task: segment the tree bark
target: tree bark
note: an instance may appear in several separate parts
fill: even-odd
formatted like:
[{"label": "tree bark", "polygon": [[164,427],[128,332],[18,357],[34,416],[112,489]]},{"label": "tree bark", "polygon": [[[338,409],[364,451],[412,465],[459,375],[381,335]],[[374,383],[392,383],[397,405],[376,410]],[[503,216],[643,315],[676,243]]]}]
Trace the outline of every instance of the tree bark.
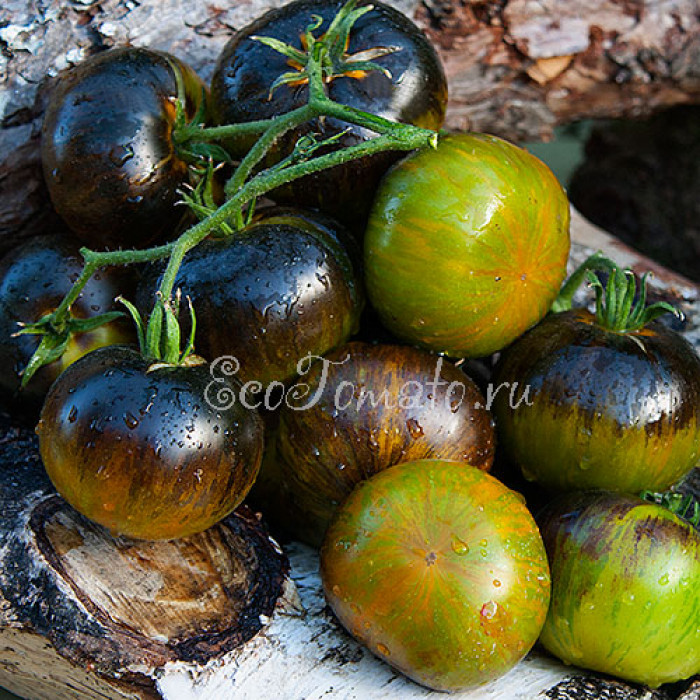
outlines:
[{"label": "tree bark", "polygon": [[[285,547],[293,568],[287,577],[286,561],[250,511],[243,510],[203,534],[173,542],[147,543],[115,538],[77,514],[56,495],[42,469],[33,433],[13,426],[0,416],[0,601],[0,685],[32,700],[256,700],[281,696],[287,700],[320,700],[331,696],[336,700],[406,700],[445,697],[413,684],[363,649],[341,629],[323,600],[316,551],[294,542]],[[655,700],[694,700],[698,686],[688,683],[653,691],[563,665],[537,648],[510,673],[483,688],[453,695],[456,700],[568,699]],[[570,268],[600,248],[620,263],[641,271],[654,270],[649,296],[679,305],[687,317],[677,328],[700,350],[700,287],[660,267],[590,224],[574,211],[572,221],[573,246]],[[682,488],[700,498],[700,470],[695,470]],[[582,289],[577,302],[591,302],[591,289]]]},{"label": "tree bark", "polygon": [[[450,90],[447,128],[491,132],[516,141],[550,138],[555,125],[589,117],[641,116],[672,104],[700,101],[700,20],[694,0],[402,0],[388,0],[422,26],[438,48],[446,68]],[[188,62],[208,81],[218,54],[231,34],[280,0],[251,0],[245,3],[190,2],[183,0],[83,0],[59,1],[5,0],[0,14],[0,254],[23,238],[58,225],[49,205],[39,163],[39,133],[45,101],[57,73],[89,55],[115,45],[132,44],[170,51]]]}]

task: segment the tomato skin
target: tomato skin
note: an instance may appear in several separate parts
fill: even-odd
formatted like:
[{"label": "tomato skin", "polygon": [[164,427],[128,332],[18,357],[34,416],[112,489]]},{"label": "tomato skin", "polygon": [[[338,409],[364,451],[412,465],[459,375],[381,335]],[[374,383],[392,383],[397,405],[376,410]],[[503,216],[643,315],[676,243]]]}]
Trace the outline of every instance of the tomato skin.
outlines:
[{"label": "tomato skin", "polygon": [[496,385],[518,382],[522,392],[528,385],[530,406],[508,407],[507,392],[495,395],[494,409],[501,442],[507,456],[522,469],[525,476],[555,491],[597,488],[633,493],[643,490],[664,490],[693,468],[700,454],[700,360],[688,343],[678,334],[656,321],[643,331],[627,334],[610,332],[598,326],[593,315],[584,309],[552,314],[503,352],[496,374]]},{"label": "tomato skin", "polygon": [[[209,365],[152,367],[134,348],[114,346],[94,351],[69,367],[51,387],[37,429],[42,459],[48,474],[60,494],[78,511],[117,534],[152,540],[180,538],[206,529],[226,516],[244,499],[257,474],[262,456],[263,432],[260,417],[236,401],[230,409],[218,411],[207,402],[207,387],[212,381]],[[224,387],[238,394],[239,384],[230,380]]]},{"label": "tomato skin", "polygon": [[[484,408],[485,400],[472,380],[452,364],[426,352],[408,347],[374,345],[353,341],[328,354],[326,360],[331,363],[326,372],[319,362],[299,382],[310,390],[298,403],[290,400],[280,412],[275,458],[288,500],[288,523],[296,536],[318,547],[334,511],[359,482],[400,462],[429,458],[441,458],[462,461],[487,471],[491,468],[495,450],[495,439],[491,414]],[[318,393],[322,392],[312,406],[299,409]],[[374,399],[368,394],[361,399],[363,391],[373,391]],[[455,382],[454,392],[450,393],[450,384]]]},{"label": "tomato skin", "polygon": [[459,134],[442,138],[437,149],[421,149],[400,162],[383,179],[373,205],[365,238],[364,254],[368,297],[389,330],[405,341],[455,357],[481,357],[500,350],[543,317],[557,295],[565,275],[569,248],[569,205],[563,190],[547,167],[525,151],[496,137],[480,134]]},{"label": "tomato skin", "polygon": [[157,239],[172,235],[183,216],[184,208],[174,206],[181,196],[176,191],[187,179],[187,164],[177,155],[172,139],[177,91],[173,66],[181,73],[185,87],[187,115],[192,119],[202,99],[204,85],[190,68],[173,56],[141,48],[118,48],[94,55],[76,66],[60,80],[46,110],[42,134],[42,158],[44,173],[54,208],[80,239],[93,248],[143,248]]},{"label": "tomato skin", "polygon": [[[19,330],[18,322],[35,322],[58,306],[82,270],[83,263],[78,243],[64,232],[33,237],[8,253],[0,262],[0,394],[3,400],[14,413],[25,412],[32,416],[36,415],[51,384],[62,371],[75,360],[95,348],[134,340],[134,334],[130,323],[125,321],[112,322],[92,331],[73,336],[64,355],[58,360],[38,370],[24,389],[20,389],[21,373],[39,344],[39,335],[11,336]],[[121,293],[129,295],[134,283],[130,271],[110,268],[98,271],[88,283],[72,307],[74,317],[84,318],[115,310],[120,306],[113,301]]]},{"label": "tomato skin", "polygon": [[546,616],[550,591],[549,571],[545,551],[536,525],[519,497],[491,476],[464,463],[439,460],[424,460],[397,465],[360,484],[338,511],[328,531],[321,553],[321,576],[327,601],[345,628],[377,656],[417,682],[436,690],[455,691],[479,685],[501,676],[525,656],[536,640]]},{"label": "tomato skin", "polygon": [[[196,352],[212,361],[221,356],[234,356],[240,363],[239,379],[244,382],[259,381],[264,387],[273,381],[287,382],[295,377],[299,360],[309,354],[322,355],[346,340],[357,326],[363,300],[359,274],[343,244],[342,235],[331,227],[327,219],[309,214],[270,210],[249,226],[224,239],[209,239],[190,252],[182,263],[174,286],[192,300],[197,319]],[[153,293],[160,281],[159,275],[148,275],[137,292],[137,304],[146,311],[152,304]]]},{"label": "tomato skin", "polygon": [[554,501],[538,519],[550,562],[552,579],[552,600],[540,641],[551,652],[566,662],[652,686],[684,679],[700,671],[700,534],[687,523],[660,506],[643,501],[635,497],[607,492],[588,492],[565,495]]},{"label": "tomato skin", "polygon": [[[447,82],[438,56],[425,35],[403,14],[380,2],[372,2],[374,9],[356,22],[350,36],[348,52],[353,53],[376,47],[396,47],[401,50],[376,59],[376,63],[390,71],[391,79],[376,71],[357,77],[336,78],[327,84],[328,95],[338,102],[394,120],[438,130],[443,123],[447,99]],[[309,97],[307,85],[281,86],[269,97],[270,87],[278,76],[291,70],[287,58],[261,43],[251,40],[251,36],[270,36],[301,48],[300,37],[316,15],[324,19],[323,27],[315,35],[323,32],[342,5],[342,1],[298,0],[270,11],[234,35],[220,56],[211,83],[213,115],[219,124],[235,123],[273,117],[304,105]],[[380,177],[399,155],[392,153],[362,159],[309,176],[276,191],[271,195],[276,201],[320,209],[347,223],[356,222],[365,216]],[[319,131],[323,139],[339,133],[351,125],[326,117],[322,123],[315,121],[291,132],[280,141],[278,149],[271,154],[270,164],[290,152],[298,139],[304,134]],[[353,145],[374,136],[373,132],[352,125],[350,131],[336,142],[332,149]],[[239,158],[253,145],[249,138],[228,145]]]}]

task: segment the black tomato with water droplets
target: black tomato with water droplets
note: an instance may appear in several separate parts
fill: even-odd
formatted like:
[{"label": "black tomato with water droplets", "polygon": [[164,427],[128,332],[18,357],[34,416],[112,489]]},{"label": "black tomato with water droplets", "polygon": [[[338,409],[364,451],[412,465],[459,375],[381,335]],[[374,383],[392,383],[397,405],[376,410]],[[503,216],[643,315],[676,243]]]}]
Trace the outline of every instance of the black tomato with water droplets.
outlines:
[{"label": "black tomato with water droplets", "polygon": [[[259,470],[263,444],[263,426],[259,416],[236,401],[225,412],[212,408],[208,388],[213,380],[206,362],[195,366],[152,365],[135,350],[121,345],[96,350],[70,366],[51,387],[43,408],[38,428],[41,456],[48,474],[60,494],[81,513],[115,533],[141,539],[173,539],[203,531],[226,516],[244,499]],[[233,379],[223,381],[227,390],[238,395],[241,386]]]},{"label": "black tomato with water droplets", "polygon": [[[380,2],[372,2],[373,10],[358,19],[351,30],[346,55],[386,48],[396,50],[371,60],[391,73],[391,78],[377,70],[353,72],[326,79],[327,94],[333,100],[392,120],[438,130],[443,124],[447,100],[447,82],[438,54],[422,31],[399,11]],[[272,37],[301,49],[303,35],[315,15],[323,19],[323,26],[314,32],[317,37],[327,30],[331,21],[344,3],[340,1],[298,0],[270,11],[234,35],[220,56],[211,83],[213,117],[220,125],[274,117],[304,105],[308,98],[308,85],[302,80],[297,84],[280,86],[270,95],[270,87],[280,75],[290,72],[290,63],[286,56],[255,40],[253,36]],[[275,191],[270,196],[277,201],[322,210],[349,224],[364,221],[380,177],[401,153],[384,153],[360,159],[303,178]],[[306,124],[282,137],[267,158],[270,164],[291,152],[298,138],[314,132],[318,139],[328,138],[350,129],[330,146],[324,146],[316,155],[359,143],[376,135],[370,131],[329,117]],[[228,144],[234,155],[242,157],[253,143],[249,136]]]},{"label": "black tomato with water droplets", "polygon": [[45,177],[54,207],[79,238],[93,248],[142,248],[159,239],[172,235],[185,214],[185,208],[174,206],[179,198],[177,190],[188,178],[188,165],[178,154],[172,138],[176,115],[177,88],[175,71],[181,76],[185,91],[185,112],[189,120],[195,117],[205,93],[205,87],[193,70],[171,55],[140,48],[118,48],[90,57],[61,77],[45,113],[42,137],[42,158]]},{"label": "black tomato with water droplets", "polygon": [[[35,418],[51,384],[66,367],[81,356],[98,347],[120,343],[128,343],[135,339],[130,321],[116,320],[91,331],[72,335],[63,357],[39,369],[25,388],[20,389],[22,372],[40,343],[40,335],[12,336],[20,329],[19,322],[32,323],[56,309],[81,272],[83,263],[78,244],[66,231],[30,239],[7,254],[0,263],[0,392],[3,402],[15,413],[27,413]],[[99,271],[91,278],[72,307],[71,314],[78,318],[87,318],[118,309],[113,299],[122,292],[128,296],[134,283],[131,271],[117,268],[108,268]]]},{"label": "black tomato with water droplets", "polygon": [[[191,251],[184,260],[176,277],[175,288],[191,299],[196,315],[195,347],[198,354],[212,361],[224,356],[234,356],[240,365],[238,379],[259,382],[263,388],[273,382],[285,382],[296,376],[298,362],[308,355],[322,355],[345,341],[357,328],[363,299],[359,272],[344,242],[348,236],[340,232],[337,224],[322,216],[308,213],[272,209],[264,212],[249,226],[225,238],[210,238]],[[137,305],[146,311],[153,303],[154,275],[147,275],[148,279],[137,291]],[[187,319],[183,319],[184,334],[189,332]]]},{"label": "black tomato with water droplets", "polygon": [[[503,353],[496,374],[496,387],[502,387],[496,395],[494,408],[500,441],[506,454],[522,469],[524,476],[556,491],[598,488],[635,494],[645,489],[661,492],[693,468],[700,454],[700,359],[684,338],[657,320],[638,331],[614,332],[601,327],[592,313],[579,309],[551,315],[516,341]],[[509,405],[509,387],[516,383],[516,396],[526,399],[513,408]]]}]

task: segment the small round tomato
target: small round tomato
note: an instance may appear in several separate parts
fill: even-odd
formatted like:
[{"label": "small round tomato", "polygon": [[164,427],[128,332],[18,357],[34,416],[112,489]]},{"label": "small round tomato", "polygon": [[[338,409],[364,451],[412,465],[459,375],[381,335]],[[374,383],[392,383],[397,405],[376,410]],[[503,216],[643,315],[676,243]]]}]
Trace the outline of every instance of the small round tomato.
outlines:
[{"label": "small round tomato", "polygon": [[[196,351],[211,361],[224,356],[234,356],[240,366],[238,377],[243,381],[259,382],[262,388],[274,381],[285,382],[296,376],[298,362],[309,354],[322,355],[346,340],[357,326],[362,304],[362,294],[358,271],[342,242],[342,234],[323,217],[273,209],[267,211],[248,227],[225,238],[209,239],[190,252],[181,265],[174,285],[190,298],[196,314]],[[147,274],[137,293],[137,304],[146,311],[153,304],[153,291],[161,281]]]},{"label": "small round tomato", "polygon": [[[595,488],[634,493],[647,489],[661,492],[694,467],[700,453],[700,359],[684,338],[657,320],[637,331],[617,332],[603,328],[591,312],[579,309],[550,315],[502,353],[494,383],[501,388],[495,398],[494,407],[501,444],[512,462],[520,466],[525,477],[556,491]],[[516,409],[510,403],[511,389],[516,383],[518,400]]]},{"label": "small round tomato", "polygon": [[557,295],[565,275],[569,248],[569,204],[563,190],[549,169],[531,154],[496,137],[479,134],[459,134],[441,139],[437,149],[423,149],[409,156],[386,175],[375,198],[365,238],[366,284],[370,301],[389,330],[404,340],[456,357],[486,356],[506,346],[545,315]]},{"label": "small round tomato", "polygon": [[275,462],[280,471],[289,510],[287,520],[296,536],[314,545],[319,546],[334,511],[359,482],[400,462],[429,458],[454,459],[488,471],[491,467],[495,449],[493,422],[482,395],[472,380],[452,363],[424,351],[408,347],[373,345],[356,342],[337,348],[299,380],[299,399],[295,402],[292,390],[281,411],[276,444]]},{"label": "small round tomato", "polygon": [[[371,60],[391,75],[375,70],[335,70],[328,64],[324,80],[330,99],[393,120],[437,130],[443,123],[447,99],[447,83],[439,57],[427,38],[404,14],[380,2],[372,2],[372,10],[358,19],[353,26],[341,60],[356,57]],[[219,59],[211,82],[212,104],[215,119],[221,124],[236,123],[273,117],[305,105],[308,99],[308,88],[304,76],[300,72],[298,82],[280,86],[269,92],[277,77],[296,69],[287,56],[252,38],[258,36],[280,40],[300,50],[304,48],[304,32],[317,16],[324,22],[314,35],[322,35],[344,3],[340,0],[297,0],[272,10],[239,31],[229,41]],[[380,177],[399,155],[393,153],[357,160],[304,178],[270,194],[277,201],[321,209],[346,222],[355,221],[365,216]],[[353,145],[376,135],[370,131],[329,117],[303,125],[281,138],[268,158],[269,165],[290,153],[299,137],[315,132],[321,140],[349,130],[318,154]],[[234,155],[243,156],[251,146],[250,137],[229,144]],[[391,50],[383,55],[382,48]]]},{"label": "small round tomato", "polygon": [[326,599],[344,627],[381,659],[420,684],[439,690],[454,691],[480,685],[503,675],[526,655],[537,639],[546,616],[550,592],[549,571],[544,547],[535,523],[518,495],[489,475],[464,463],[438,460],[426,460],[397,465],[376,475],[358,486],[339,509],[328,530],[321,552],[321,575]]},{"label": "small round tomato", "polygon": [[[107,345],[130,342],[135,338],[129,323],[117,321],[101,326],[94,330],[72,336],[67,349],[61,358],[38,370],[24,389],[20,389],[21,374],[41,341],[38,335],[13,336],[20,328],[19,323],[32,323],[54,310],[63,299],[82,270],[82,260],[77,243],[67,234],[46,234],[30,239],[6,255],[0,263],[0,394],[13,412],[22,411],[37,412],[52,382],[72,362],[93,349]],[[88,318],[116,309],[115,297],[121,293],[128,294],[133,282],[129,273],[119,269],[109,268],[97,272],[87,284],[71,309],[72,315],[78,318]]]},{"label": "small round tomato", "polygon": [[203,98],[205,88],[191,68],[169,54],[139,48],[121,48],[107,51],[88,58],[63,76],[52,95],[44,117],[42,137],[42,158],[45,177],[54,207],[79,238],[93,248],[141,248],[159,238],[173,234],[184,213],[184,208],[174,206],[179,198],[177,190],[188,178],[188,164],[177,154],[172,138],[176,112],[177,88],[175,71],[181,76],[185,91],[185,111],[189,119],[194,117]]},{"label": "small round tomato", "polygon": [[700,534],[689,524],[659,505],[648,503],[635,497],[604,492],[568,494],[554,501],[538,519],[551,566],[552,586],[551,604],[540,640],[549,651],[566,662],[653,687],[686,678],[700,671]]},{"label": "small round tomato", "polygon": [[[61,495],[79,512],[117,534],[152,540],[180,538],[206,529],[230,513],[247,495],[257,474],[262,456],[263,432],[260,416],[235,401],[227,410],[217,410],[208,402],[212,378],[206,362],[192,366],[152,365],[136,351],[123,345],[96,350],[71,365],[53,384],[46,399],[37,429],[42,459],[48,475]],[[219,378],[215,389],[239,396],[239,383]]]}]

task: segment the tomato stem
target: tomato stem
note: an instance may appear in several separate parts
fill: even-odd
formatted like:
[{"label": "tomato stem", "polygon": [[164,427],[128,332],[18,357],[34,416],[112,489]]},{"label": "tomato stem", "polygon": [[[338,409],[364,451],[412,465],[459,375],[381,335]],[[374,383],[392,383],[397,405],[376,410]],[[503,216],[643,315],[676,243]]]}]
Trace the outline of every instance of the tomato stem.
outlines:
[{"label": "tomato stem", "polygon": [[[199,202],[196,189],[192,198],[185,195],[183,201],[190,204],[201,219],[173,242],[144,250],[125,250],[98,252],[87,249],[81,250],[85,262],[82,272],[56,310],[35,324],[29,324],[21,332],[43,335],[39,348],[28,364],[23,380],[24,385],[39,367],[57,358],[67,344],[70,309],[93,274],[102,267],[152,261],[169,258],[147,324],[141,323],[139,334],[143,353],[150,359],[179,363],[187,353],[180,353],[180,333],[175,328],[178,304],[172,302],[173,291],[180,266],[186,254],[214,231],[229,233],[245,226],[257,198],[281,186],[308,175],[358,159],[389,151],[409,151],[424,147],[437,147],[438,134],[434,131],[389,120],[334,101],[326,95],[326,82],[350,70],[379,70],[387,74],[380,66],[345,54],[349,32],[357,19],[370,10],[368,6],[355,10],[356,0],[350,0],[339,12],[339,16],[324,35],[317,39],[311,33],[320,25],[318,20],[307,28],[304,70],[309,92],[307,104],[278,117],[203,129],[199,115],[188,124],[185,116],[184,87],[178,83],[178,117],[173,139],[179,151],[200,162],[206,157],[212,169],[214,160],[229,160],[224,150],[210,143],[258,133],[259,138],[237,168],[225,187],[227,202],[209,213],[211,206]],[[307,122],[330,117],[377,133],[376,137],[323,155],[309,157],[319,148],[336,138],[319,141],[311,137],[308,145],[299,144],[286,159],[253,175],[254,171],[269,150],[283,135]],[[395,50],[390,47],[376,49],[372,57],[380,57]],[[248,218],[243,216],[248,205]]]},{"label": "tomato stem", "polygon": [[586,279],[589,271],[610,273],[616,267],[613,261],[607,258],[600,250],[587,258],[571,275],[562,287],[557,297],[551,307],[550,311],[555,313],[572,309],[574,296]]}]

